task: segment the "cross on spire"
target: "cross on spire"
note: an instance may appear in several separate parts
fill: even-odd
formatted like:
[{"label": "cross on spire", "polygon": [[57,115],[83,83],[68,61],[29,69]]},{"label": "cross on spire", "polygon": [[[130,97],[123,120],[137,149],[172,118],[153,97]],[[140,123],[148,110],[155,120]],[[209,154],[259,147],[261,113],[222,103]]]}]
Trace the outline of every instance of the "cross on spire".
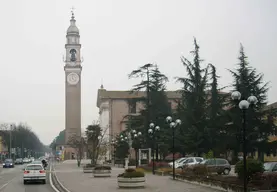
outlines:
[{"label": "cross on spire", "polygon": [[74,19],[74,11],[75,9],[72,5],[71,9],[72,19]]}]

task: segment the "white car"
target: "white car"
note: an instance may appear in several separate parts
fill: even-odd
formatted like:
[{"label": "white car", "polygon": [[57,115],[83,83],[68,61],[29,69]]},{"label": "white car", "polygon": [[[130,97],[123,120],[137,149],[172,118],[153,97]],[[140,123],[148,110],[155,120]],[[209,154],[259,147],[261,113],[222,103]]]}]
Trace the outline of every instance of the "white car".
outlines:
[{"label": "white car", "polygon": [[29,163],[29,159],[28,158],[24,158],[23,161],[23,163]]},{"label": "white car", "polygon": [[[176,166],[176,165],[181,163],[187,159],[186,157],[181,157],[183,158],[180,158],[176,160],[175,161],[175,168]],[[170,167],[173,167],[173,162],[169,162],[171,163],[168,163]]]},{"label": "white car", "polygon": [[183,163],[178,166],[181,168],[183,168],[183,166],[187,166],[188,167],[199,164],[200,163],[205,160],[203,159],[205,158],[199,157],[190,157],[186,159]]},{"label": "white car", "polygon": [[27,182],[32,181],[41,181],[44,185],[46,182],[46,172],[42,165],[38,164],[29,164],[25,167],[24,172],[23,178],[24,184],[27,184]]}]

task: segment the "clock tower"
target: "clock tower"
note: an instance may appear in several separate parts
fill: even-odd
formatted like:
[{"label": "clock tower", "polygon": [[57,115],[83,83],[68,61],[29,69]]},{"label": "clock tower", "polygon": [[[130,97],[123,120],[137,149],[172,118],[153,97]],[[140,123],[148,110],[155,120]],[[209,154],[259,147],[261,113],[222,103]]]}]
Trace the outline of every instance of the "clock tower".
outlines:
[{"label": "clock tower", "polygon": [[82,69],[81,62],[81,56],[80,54],[81,48],[79,30],[76,25],[75,15],[72,11],[72,16],[70,21],[70,25],[67,30],[65,49],[66,49],[66,54],[64,70],[65,72],[65,144],[67,144],[70,138],[75,135],[79,137],[81,134],[81,73]]}]

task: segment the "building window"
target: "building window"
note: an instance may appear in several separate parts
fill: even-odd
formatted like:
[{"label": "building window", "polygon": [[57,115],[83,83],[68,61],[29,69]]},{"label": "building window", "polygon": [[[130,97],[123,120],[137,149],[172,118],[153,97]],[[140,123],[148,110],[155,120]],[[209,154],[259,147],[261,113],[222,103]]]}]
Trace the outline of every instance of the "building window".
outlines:
[{"label": "building window", "polygon": [[129,113],[134,114],[136,113],[136,101],[134,100],[130,100],[129,103]]}]

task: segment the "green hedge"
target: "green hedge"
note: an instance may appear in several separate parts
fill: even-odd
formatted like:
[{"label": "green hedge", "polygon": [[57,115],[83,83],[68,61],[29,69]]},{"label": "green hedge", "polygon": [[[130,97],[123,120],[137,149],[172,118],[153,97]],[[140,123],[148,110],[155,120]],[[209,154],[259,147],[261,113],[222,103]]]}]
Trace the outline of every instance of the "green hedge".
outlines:
[{"label": "green hedge", "polygon": [[[247,172],[246,172],[248,180],[249,180],[257,173],[263,173],[264,171],[264,166],[262,162],[258,160],[252,159],[247,159],[246,165],[247,167]],[[235,166],[235,173],[237,173],[239,178],[242,179],[244,178],[244,170],[243,165],[244,165],[243,161],[239,161]]]}]

